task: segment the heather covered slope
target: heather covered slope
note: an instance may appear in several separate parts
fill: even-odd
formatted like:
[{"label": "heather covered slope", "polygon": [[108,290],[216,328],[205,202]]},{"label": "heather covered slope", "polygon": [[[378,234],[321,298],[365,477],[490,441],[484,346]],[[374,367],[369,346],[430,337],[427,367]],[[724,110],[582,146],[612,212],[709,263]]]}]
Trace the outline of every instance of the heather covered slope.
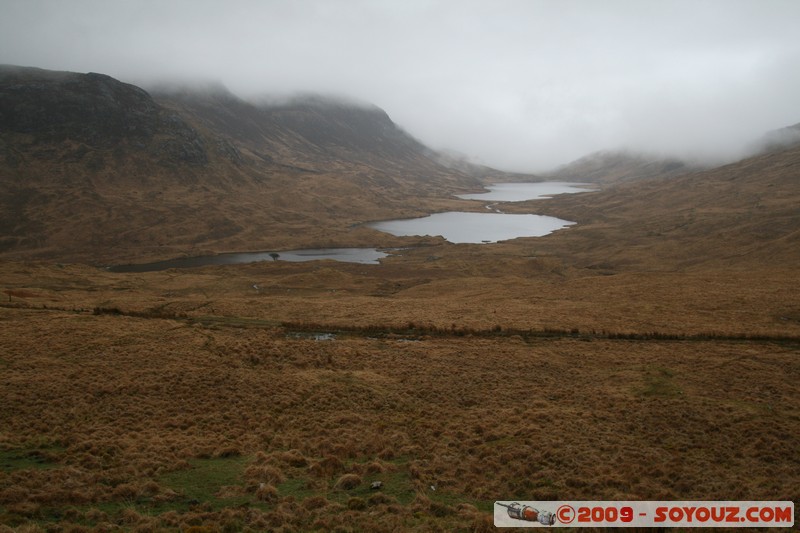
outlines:
[{"label": "heather covered slope", "polygon": [[405,253],[378,266],[275,262],[140,274],[115,274],[84,266],[0,262],[3,285],[0,393],[9,407],[0,412],[0,525],[183,530],[194,525],[216,530],[490,530],[492,502],[498,499],[797,500],[797,433],[800,429],[798,345],[800,317],[797,269],[765,264],[756,270],[699,265],[689,271],[670,272],[631,268],[604,271],[570,266],[570,256],[530,255],[538,245],[528,240],[491,247],[440,245]]},{"label": "heather covered slope", "polygon": [[561,197],[543,205],[543,211],[579,221],[578,227],[562,234],[558,244],[570,249],[577,264],[589,265],[594,262],[615,266],[634,265],[638,268],[674,270],[705,263],[746,267],[796,265],[800,259],[800,148],[796,147],[766,153],[713,169],[684,175],[615,186],[590,196]]},{"label": "heather covered slope", "polygon": [[240,99],[222,86],[213,85],[203,88],[159,88],[154,91],[155,99],[163,105],[174,109],[209,131],[230,139],[238,146],[260,159],[280,165],[311,171],[331,170],[340,165],[359,165],[371,167],[378,172],[384,172],[395,167],[405,167],[406,171],[416,169],[414,177],[422,181],[430,181],[433,176],[423,177],[422,172],[443,172],[447,170],[429,157],[429,150],[397,126],[383,110],[372,105],[319,96],[298,97],[278,103],[253,103]]},{"label": "heather covered slope", "polygon": [[280,107],[257,107],[221,90],[162,94],[156,99],[142,89],[99,74],[75,74],[7,66],[0,69],[0,203],[0,253],[7,257],[95,262],[130,261],[223,251],[330,245],[377,244],[375,231],[352,229],[358,222],[440,209],[454,193],[479,188],[478,178],[438,164],[426,149],[392,123],[383,110],[323,100],[297,102]]},{"label": "heather covered slope", "polygon": [[[800,246],[800,152],[797,147],[767,153],[716,169],[607,187],[598,192],[502,206],[505,211],[546,213],[579,222],[564,232],[490,245],[453,245],[436,238],[397,239],[349,225],[359,217],[413,214],[456,206],[484,211],[483,203],[448,198],[477,177],[464,169],[432,183],[412,171],[413,143],[380,156],[404,172],[379,171],[379,157],[348,158],[357,135],[335,144],[307,138],[299,125],[270,130],[257,107],[237,100],[212,106],[208,96],[155,95],[155,125],[173,115],[202,141],[207,163],[149,157],[160,141],[183,138],[162,129],[135,145],[123,140],[116,148],[90,147],[75,163],[62,159],[70,144],[3,132],[7,166],[25,170],[4,183],[16,214],[0,211],[13,236],[43,240],[7,249],[0,263],[0,394],[9,408],[0,410],[0,526],[54,530],[243,530],[490,531],[493,500],[798,500],[800,409]],[[164,256],[176,252],[322,243],[400,244],[381,265],[280,261],[134,274],[113,273],[86,265],[86,257]],[[8,257],[75,257],[76,263],[9,261]],[[88,171],[83,157],[109,162],[102,171]],[[253,120],[240,135],[233,126],[249,115]],[[305,109],[292,116],[300,122],[313,113]],[[329,127],[345,129],[346,120],[338,117]],[[111,210],[125,201],[131,213]],[[67,181],[81,185],[71,197]],[[113,226],[95,233],[93,223]],[[10,166],[8,153],[22,157]]]},{"label": "heather covered slope", "polygon": [[543,175],[550,179],[608,184],[627,181],[678,176],[702,169],[699,164],[688,163],[677,158],[672,158],[622,151],[602,151],[589,154]]}]

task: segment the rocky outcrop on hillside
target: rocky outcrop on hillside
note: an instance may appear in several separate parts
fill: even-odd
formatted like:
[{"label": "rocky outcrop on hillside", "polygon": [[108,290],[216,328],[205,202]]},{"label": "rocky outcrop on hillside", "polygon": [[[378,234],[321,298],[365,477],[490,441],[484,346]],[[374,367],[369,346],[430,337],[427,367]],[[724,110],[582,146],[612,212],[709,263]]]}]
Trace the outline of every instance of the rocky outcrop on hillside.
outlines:
[{"label": "rocky outcrop on hillside", "polygon": [[322,96],[305,96],[279,101],[266,99],[251,101],[241,99],[219,84],[205,87],[162,87],[152,91],[156,101],[192,120],[196,124],[225,137],[265,162],[307,170],[321,171],[343,164],[366,165],[378,171],[394,170],[405,166],[405,174],[411,176],[423,173],[453,173],[453,169],[446,168],[431,156],[431,151],[393,122],[385,111],[375,106]]},{"label": "rocky outcrop on hillside", "polygon": [[349,245],[375,242],[374,230],[358,229],[363,221],[390,216],[412,216],[439,208],[453,200],[453,194],[480,188],[480,179],[438,163],[430,151],[392,122],[385,112],[373,106],[322,98],[298,98],[280,103],[246,102],[220,86],[145,90],[101,74],[82,74],[0,65],[0,254],[4,257],[32,257],[105,261],[120,257],[132,262],[143,256],[164,258],[186,253],[206,253],[210,250],[259,249],[338,242]]},{"label": "rocky outcrop on hillside", "polygon": [[81,74],[4,66],[0,68],[0,125],[4,131],[32,135],[37,141],[63,141],[68,139],[95,147],[110,147],[124,139],[149,140],[155,134],[160,122],[160,109],[145,91],[137,87],[119,82],[108,76],[94,73]]},{"label": "rocky outcrop on hillside", "polygon": [[[204,139],[178,115],[162,108],[141,88],[121,82],[106,75],[94,73],[83,74],[8,66],[1,66],[0,71],[0,129],[8,158],[9,145],[14,144],[18,151],[24,147],[35,151],[35,158],[43,158],[50,154],[63,158],[64,154],[57,150],[52,150],[52,145],[68,143],[73,147],[67,159],[80,159],[91,150],[113,149],[123,144],[134,150],[146,151],[148,155],[163,164],[176,164],[205,165],[208,161]],[[10,163],[15,163],[22,154],[17,153]],[[49,144],[48,150],[35,150]]]}]

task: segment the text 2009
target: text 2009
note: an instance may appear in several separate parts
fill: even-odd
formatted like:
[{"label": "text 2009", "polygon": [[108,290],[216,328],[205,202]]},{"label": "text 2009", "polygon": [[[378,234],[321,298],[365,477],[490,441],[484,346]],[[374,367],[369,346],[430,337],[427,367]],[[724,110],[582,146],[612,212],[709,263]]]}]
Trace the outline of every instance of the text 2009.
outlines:
[{"label": "text 2009", "polygon": [[578,522],[590,523],[597,522],[614,522],[619,521],[625,523],[632,522],[634,514],[632,507],[626,506],[620,508],[614,507],[603,507],[597,506],[595,507],[579,507],[576,514]]}]

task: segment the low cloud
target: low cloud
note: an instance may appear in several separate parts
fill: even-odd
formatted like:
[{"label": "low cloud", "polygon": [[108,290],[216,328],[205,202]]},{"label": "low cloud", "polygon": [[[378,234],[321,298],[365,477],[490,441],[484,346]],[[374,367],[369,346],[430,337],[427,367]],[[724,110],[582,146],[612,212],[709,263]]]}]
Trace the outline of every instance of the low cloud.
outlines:
[{"label": "low cloud", "polygon": [[397,123],[431,147],[457,151],[491,165],[514,170],[535,171],[551,168],[596,150],[623,148],[690,157],[723,160],[738,155],[742,147],[766,131],[800,122],[800,41],[795,22],[800,19],[800,3],[790,0],[633,1],[503,1],[255,0],[204,1],[4,0],[0,29],[0,62],[64,70],[103,72],[129,82],[147,84],[165,80],[216,80],[247,98],[305,92],[345,95],[383,107]]}]

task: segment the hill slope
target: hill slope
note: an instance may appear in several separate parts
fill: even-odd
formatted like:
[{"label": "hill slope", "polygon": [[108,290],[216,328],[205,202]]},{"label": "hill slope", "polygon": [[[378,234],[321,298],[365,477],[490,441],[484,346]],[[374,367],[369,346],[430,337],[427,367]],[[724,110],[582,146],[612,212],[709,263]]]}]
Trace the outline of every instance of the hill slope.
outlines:
[{"label": "hill slope", "polygon": [[[800,499],[800,442],[788,437],[800,433],[800,275],[800,146],[707,171],[614,184],[597,192],[503,206],[506,211],[545,212],[580,222],[552,235],[488,245],[453,245],[431,240],[426,247],[409,248],[375,268],[343,263],[265,261],[253,264],[129,275],[85,266],[0,261],[0,369],[0,471],[0,523],[21,529],[109,530],[123,524],[132,529],[305,530],[490,530],[495,498],[601,500]],[[81,121],[59,133],[63,121],[29,130],[2,128],[2,225],[9,241],[5,257],[123,258],[284,244],[389,242],[389,237],[348,225],[361,218],[450,206],[449,191],[476,183],[487,169],[439,167],[390,126],[380,113],[253,105],[221,92],[141,95],[140,99],[142,128],[110,140],[80,133]],[[391,149],[347,130],[365,122]],[[83,82],[128,94],[111,80],[78,78]],[[124,98],[112,97],[110,117]],[[326,135],[304,127],[315,120]]]},{"label": "hill slope", "polygon": [[[134,262],[226,251],[264,250],[324,246],[365,246],[409,244],[360,225],[370,220],[421,215],[464,205],[451,195],[475,189],[487,181],[519,181],[523,176],[448,160],[415,141],[378,108],[322,98],[300,98],[279,104],[246,102],[220,87],[147,91],[100,74],[79,74],[0,66],[0,257],[101,263]],[[708,261],[747,262],[774,256],[784,263],[797,259],[799,147],[794,146],[707,171],[697,171],[678,161],[660,160],[622,153],[600,153],[582,159],[547,177],[620,183],[600,193],[516,206],[509,209],[547,213],[579,222],[578,226],[537,242],[541,249],[568,256],[576,265],[645,265],[649,268],[680,268]]]},{"label": "hill slope", "polygon": [[664,158],[623,151],[600,151],[585,156],[545,174],[547,178],[568,181],[577,181],[606,184],[641,179],[676,176],[699,170],[699,166],[695,165],[673,158]]},{"label": "hill slope", "polygon": [[[3,65],[0,70],[0,254],[6,257],[106,262],[113,260],[131,261],[219,251],[313,246],[376,244],[377,231],[353,227],[360,222],[386,217],[416,215],[446,206],[452,193],[473,190],[481,184],[478,176],[440,164],[432,152],[400,129],[378,108],[322,99],[300,99],[280,105],[256,105],[242,100],[223,89],[157,91],[154,96],[141,89],[100,74],[78,74]],[[491,179],[504,173],[484,170],[480,176]]]},{"label": "hill slope", "polygon": [[217,135],[224,136],[260,159],[306,170],[326,171],[331,165],[350,164],[367,164],[379,171],[385,171],[392,166],[419,166],[419,170],[443,171],[441,166],[427,156],[428,149],[392,122],[386,112],[374,106],[318,96],[298,97],[280,104],[256,104],[240,99],[222,86],[212,86],[204,89],[180,88],[164,88],[153,91],[155,99],[165,107],[175,110],[198,125]]},{"label": "hill slope", "polygon": [[751,145],[751,153],[762,153],[782,150],[800,145],[800,123],[790,126],[770,131],[763,135],[763,136]]},{"label": "hill slope", "polygon": [[574,257],[613,265],[632,264],[655,269],[678,269],[709,262],[730,265],[798,264],[800,257],[800,145],[787,150],[766,153],[713,169],[672,177],[620,184],[593,195],[557,198],[543,206],[544,210],[579,221],[578,226],[562,235],[561,247],[568,241]]}]

